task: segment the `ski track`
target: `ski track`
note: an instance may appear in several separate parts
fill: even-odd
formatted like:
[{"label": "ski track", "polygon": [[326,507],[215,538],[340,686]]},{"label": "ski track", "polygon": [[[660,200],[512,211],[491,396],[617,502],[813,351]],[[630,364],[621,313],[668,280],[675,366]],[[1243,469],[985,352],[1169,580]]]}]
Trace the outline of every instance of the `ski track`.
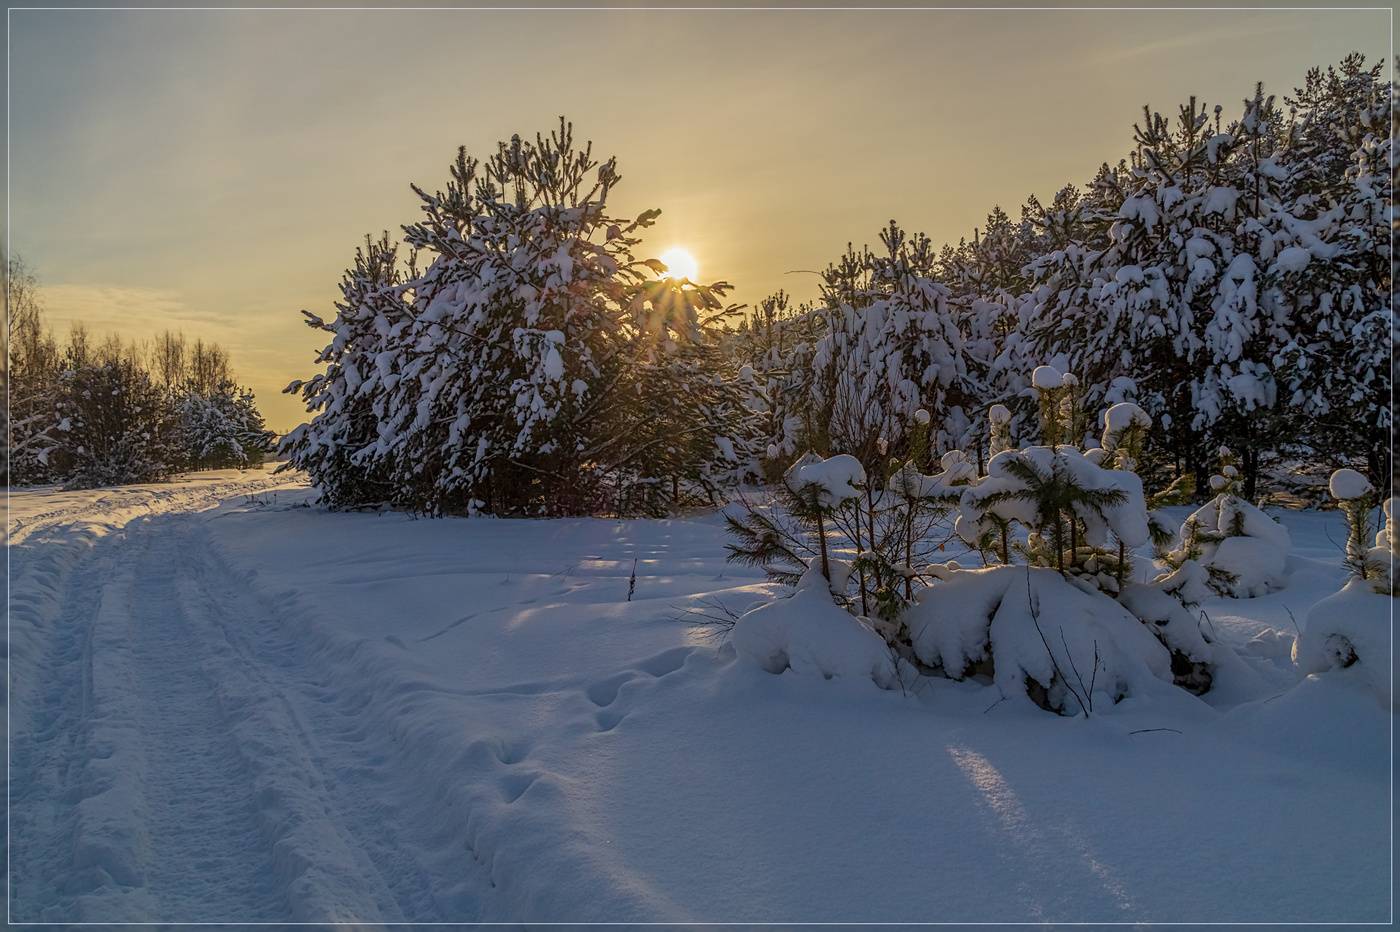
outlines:
[{"label": "ski track", "polygon": [[[146,515],[120,528],[82,529],[101,509],[88,507],[55,511],[11,534],[12,622],[18,612],[22,663],[34,665],[13,697],[10,916],[27,922],[386,922],[459,920],[476,912],[471,890],[491,887],[481,866],[419,796],[393,774],[394,736],[368,728],[361,713],[369,697],[342,694],[266,608],[247,594],[206,546],[200,514]],[[149,510],[207,505],[270,485],[265,479],[138,501]],[[416,845],[397,826],[439,825]]]}]

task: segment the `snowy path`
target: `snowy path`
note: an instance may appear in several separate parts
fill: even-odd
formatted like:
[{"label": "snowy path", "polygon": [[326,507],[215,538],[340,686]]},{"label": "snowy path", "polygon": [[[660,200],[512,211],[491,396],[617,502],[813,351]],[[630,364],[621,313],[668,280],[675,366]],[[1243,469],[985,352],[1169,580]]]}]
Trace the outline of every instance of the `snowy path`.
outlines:
[{"label": "snowy path", "polygon": [[[25,681],[41,685],[16,722],[12,782],[12,916],[24,921],[429,921],[443,918],[430,893],[437,885],[432,866],[405,862],[415,849],[395,838],[396,810],[413,804],[388,768],[390,735],[367,732],[353,708],[316,683],[322,676],[254,600],[244,596],[204,543],[204,515],[175,512],[144,516],[98,535],[43,533],[101,513],[100,508],[69,507],[30,521],[27,553],[11,548],[16,580],[32,587],[15,593],[15,603],[42,603],[60,574],[35,572],[34,562],[54,562],[49,547],[70,551],[64,580],[37,622],[56,621],[43,662]],[[391,894],[379,871],[382,864],[396,878],[415,878]],[[138,497],[138,504],[152,511],[175,496]],[[460,863],[438,869],[481,871],[464,851]],[[228,487],[212,491],[212,498],[228,497]]]}]

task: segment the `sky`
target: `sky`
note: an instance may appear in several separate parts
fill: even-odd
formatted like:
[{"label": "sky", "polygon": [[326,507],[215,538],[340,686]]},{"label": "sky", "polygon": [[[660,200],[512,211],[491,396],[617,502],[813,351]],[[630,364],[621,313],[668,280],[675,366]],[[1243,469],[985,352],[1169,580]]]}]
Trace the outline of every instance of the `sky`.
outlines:
[{"label": "sky", "polygon": [[954,245],[1000,206],[1015,218],[1029,194],[1047,198],[1128,154],[1144,104],[1169,115],[1192,94],[1232,116],[1259,81],[1281,98],[1302,84],[1305,72],[1359,50],[1371,61],[1392,62],[1392,10],[1372,9],[509,9],[10,9],[7,244],[39,274],[50,322],[60,337],[76,318],[93,330],[142,339],[168,329],[223,344],[273,430],[284,432],[307,418],[299,399],[279,393],[290,380],[310,378],[328,334],[305,327],[301,309],[332,318],[342,273],[366,233],[395,235],[421,215],[410,182],[431,191],[444,187],[458,146],[486,157],[500,140],[550,131],[564,114],[598,157],[616,156],[622,180],[611,198],[617,216],[663,210],[638,252],[652,257],[677,246],[695,255],[701,281],[729,281],[734,301],[752,304],[782,287],[800,301],[817,297],[817,275],[851,243],[875,243],[888,220]]}]

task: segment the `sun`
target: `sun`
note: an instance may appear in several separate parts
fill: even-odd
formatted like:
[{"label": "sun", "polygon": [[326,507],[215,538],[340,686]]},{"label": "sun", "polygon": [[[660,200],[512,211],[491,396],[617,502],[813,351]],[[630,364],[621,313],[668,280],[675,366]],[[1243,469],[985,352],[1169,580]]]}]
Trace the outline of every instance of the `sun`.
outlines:
[{"label": "sun", "polygon": [[677,248],[672,248],[661,254],[659,259],[667,268],[667,278],[695,280],[698,274],[698,268],[695,260],[687,251]]}]

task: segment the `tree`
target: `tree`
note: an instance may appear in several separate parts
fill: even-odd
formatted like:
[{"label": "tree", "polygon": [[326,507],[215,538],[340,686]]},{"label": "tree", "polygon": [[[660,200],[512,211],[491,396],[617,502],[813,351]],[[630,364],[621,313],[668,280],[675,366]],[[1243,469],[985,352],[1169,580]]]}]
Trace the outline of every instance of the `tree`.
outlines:
[{"label": "tree", "polygon": [[36,274],[19,255],[12,255],[7,262],[7,321],[8,353],[4,376],[6,411],[5,452],[0,468],[5,472],[7,483],[26,484],[53,481],[56,477],[47,457],[59,442],[53,431],[59,420],[55,417],[55,388],[61,368],[59,348],[43,317],[42,299]]},{"label": "tree", "polygon": [[[561,118],[558,131],[530,142],[515,136],[484,163],[459,150],[446,190],[430,194],[415,186],[425,218],[403,228],[414,257],[403,271],[387,236],[357,254],[356,267],[346,273],[334,322],[310,321],[336,337],[319,358],[327,372],[288,388],[301,393],[317,416],[286,439],[292,465],[309,470],[333,505],[383,501],[434,513],[589,514],[607,499],[620,508],[622,487],[656,482],[712,476],[723,469],[726,398],[698,388],[714,374],[703,371],[705,332],[728,313],[719,301],[729,286],[656,277],[665,269],[658,261],[635,259],[636,232],[651,225],[660,211],[649,210],[630,222],[610,216],[606,199],[620,179],[614,158],[601,163],[573,145],[572,126]],[[649,406],[659,397],[671,400],[669,419],[658,422]],[[431,257],[422,273],[415,263],[420,252]]]},{"label": "tree", "polygon": [[226,377],[205,394],[194,391],[187,392],[179,403],[179,425],[178,436],[185,464],[192,469],[240,468],[260,464],[274,446],[275,434],[265,428],[263,418],[256,408],[252,393]]}]

